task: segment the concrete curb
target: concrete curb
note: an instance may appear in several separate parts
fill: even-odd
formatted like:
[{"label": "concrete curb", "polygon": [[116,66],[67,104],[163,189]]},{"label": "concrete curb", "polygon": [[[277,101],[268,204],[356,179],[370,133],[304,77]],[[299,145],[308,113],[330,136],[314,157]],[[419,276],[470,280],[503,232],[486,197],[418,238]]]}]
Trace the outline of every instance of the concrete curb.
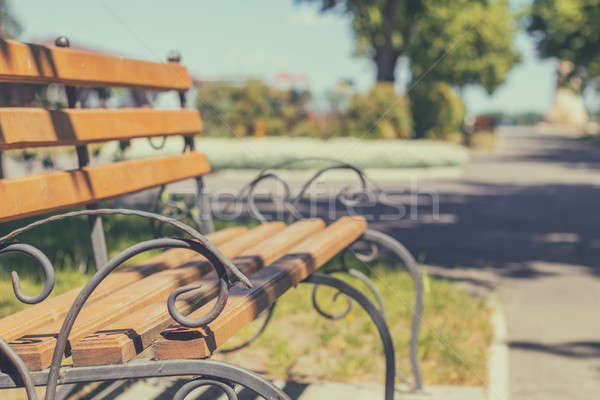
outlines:
[{"label": "concrete curb", "polygon": [[489,384],[487,394],[488,400],[509,400],[509,361],[508,348],[506,344],[508,332],[507,325],[503,309],[501,303],[492,295],[488,302],[493,311],[491,319],[494,334],[492,342],[489,348],[488,369],[488,380]]}]

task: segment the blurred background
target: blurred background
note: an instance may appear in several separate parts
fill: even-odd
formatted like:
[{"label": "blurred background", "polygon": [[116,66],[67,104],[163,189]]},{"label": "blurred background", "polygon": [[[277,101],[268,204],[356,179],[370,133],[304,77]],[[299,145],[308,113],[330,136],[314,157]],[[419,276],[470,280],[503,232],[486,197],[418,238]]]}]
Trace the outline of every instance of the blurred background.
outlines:
[{"label": "blurred background", "polygon": [[[74,47],[162,62],[170,50],[180,51],[198,86],[196,105],[208,123],[208,135],[265,136],[305,136],[323,138],[346,136],[373,138],[431,138],[460,141],[459,135],[469,129],[481,130],[492,123],[517,124],[543,121],[571,124],[585,130],[588,122],[595,119],[600,108],[595,80],[598,73],[594,53],[596,49],[593,15],[586,12],[587,2],[507,0],[447,2],[400,1],[387,11],[385,1],[267,1],[257,5],[244,2],[224,3],[182,2],[147,5],[142,1],[119,2],[107,0],[89,4],[64,0],[50,6],[27,0],[15,2],[2,1],[1,33],[4,37],[49,44],[61,33],[70,38]],[[113,105],[121,105],[130,99],[113,99]],[[168,108],[170,101],[164,100],[161,105]]]},{"label": "blurred background", "polygon": [[[360,167],[386,191],[388,203],[376,205],[372,225],[401,240],[422,264],[426,283],[426,306],[419,348],[425,384],[430,387],[459,387],[467,391],[451,392],[460,399],[600,399],[600,322],[597,317],[600,303],[600,219],[597,207],[600,191],[600,0],[347,0],[181,1],[161,2],[104,0],[91,2],[73,1],[0,0],[0,37],[50,45],[60,34],[69,37],[72,48],[162,62],[172,50],[179,52],[195,83],[188,95],[188,107],[200,110],[205,130],[196,139],[198,148],[207,153],[215,173],[207,177],[207,191],[236,193],[262,169],[304,157],[334,158]],[[300,292],[275,318],[275,327],[243,356],[222,357],[243,365],[257,363],[271,378],[296,382],[330,381],[377,382],[381,375],[381,365],[372,361],[379,344],[364,341],[357,346],[354,338],[301,312],[309,307],[307,292]],[[68,227],[69,233],[78,232],[70,250],[59,250],[56,231],[29,238],[42,241],[62,267],[57,293],[79,285],[89,277],[91,257],[83,220]],[[366,271],[396,310],[389,315],[393,333],[406,343],[413,293],[409,278],[387,262]],[[73,150],[52,149],[0,152],[0,176],[11,177],[75,165]],[[89,89],[79,92],[82,107],[180,107],[176,94],[118,89]],[[0,83],[0,106],[66,107],[64,92],[61,87]],[[180,152],[182,144],[174,137],[157,146],[144,140],[90,146],[94,163]],[[111,254],[150,234],[147,228],[115,218],[105,222]],[[506,376],[506,387],[499,390],[488,363],[494,345],[506,351],[507,362],[499,367]],[[280,172],[297,186],[311,176],[318,164],[297,163]],[[2,272],[6,295],[0,299],[0,314],[5,315],[21,307],[9,293],[8,273]],[[120,200],[118,204],[148,206],[157,194],[151,191]],[[411,205],[411,211],[389,221],[378,217],[393,204]],[[320,187],[334,191],[349,183],[345,175],[336,175]],[[367,332],[364,314],[346,322],[351,332]],[[169,187],[169,194],[184,196],[193,190],[189,182]],[[313,334],[294,339],[285,333],[313,325]],[[399,346],[400,370],[408,371],[407,348]],[[169,386],[155,385],[154,398],[169,398]],[[40,286],[40,278],[24,272],[26,288]],[[494,318],[499,318],[509,329],[503,335]],[[21,224],[5,223],[3,233]],[[182,197],[172,197],[171,204],[184,204]],[[339,350],[360,347],[356,355]],[[217,220],[218,228],[231,223]]]}]

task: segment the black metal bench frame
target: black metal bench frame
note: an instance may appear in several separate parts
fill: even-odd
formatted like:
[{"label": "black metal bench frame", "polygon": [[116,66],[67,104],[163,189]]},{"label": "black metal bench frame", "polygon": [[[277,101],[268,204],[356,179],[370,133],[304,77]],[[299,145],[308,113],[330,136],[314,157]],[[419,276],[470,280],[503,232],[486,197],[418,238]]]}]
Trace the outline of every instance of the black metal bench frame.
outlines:
[{"label": "black metal bench frame", "polygon": [[[38,399],[34,386],[45,385],[47,389],[45,400],[56,400],[58,385],[67,385],[75,383],[155,377],[178,376],[199,376],[180,388],[174,398],[182,399],[194,389],[203,386],[216,386],[225,392],[230,400],[238,398],[230,385],[239,384],[267,399],[290,399],[283,391],[253,372],[224,363],[210,360],[174,360],[164,361],[138,360],[122,365],[109,365],[94,367],[60,367],[71,330],[79,313],[94,290],[109,274],[135,255],[155,249],[184,248],[195,251],[207,258],[217,272],[222,289],[217,303],[226,303],[229,288],[237,281],[249,284],[249,280],[202,235],[191,227],[171,218],[147,212],[121,209],[99,209],[78,211],[57,215],[31,223],[0,238],[0,255],[13,252],[21,253],[29,256],[39,263],[45,277],[44,288],[35,296],[27,296],[22,291],[17,273],[13,273],[13,285],[16,296],[23,302],[29,304],[39,303],[46,299],[53,289],[55,280],[54,267],[48,258],[38,249],[30,245],[13,241],[19,234],[44,224],[84,215],[130,215],[149,219],[170,225],[191,236],[193,240],[170,238],[153,239],[136,244],[123,251],[98,270],[81,291],[68,312],[59,333],[50,368],[40,372],[29,372],[24,363],[5,341],[0,338],[0,354],[12,363],[13,369],[0,375],[0,388],[25,387],[29,400]],[[314,273],[303,282],[333,287],[359,304],[369,315],[376,326],[383,343],[386,360],[386,388],[385,399],[391,400],[394,396],[395,362],[392,339],[383,316],[377,308],[368,298],[346,282],[328,275]],[[209,323],[220,315],[221,310],[216,306],[209,314],[203,317],[204,323]],[[168,307],[170,313],[178,323],[188,327],[187,321],[179,319],[173,303],[169,302]]]}]

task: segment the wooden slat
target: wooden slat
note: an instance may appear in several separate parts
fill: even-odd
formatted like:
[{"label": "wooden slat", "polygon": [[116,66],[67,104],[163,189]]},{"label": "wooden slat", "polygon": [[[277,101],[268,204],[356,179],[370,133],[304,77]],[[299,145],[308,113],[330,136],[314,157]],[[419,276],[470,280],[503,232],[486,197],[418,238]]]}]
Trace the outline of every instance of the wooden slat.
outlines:
[{"label": "wooden slat", "polygon": [[92,52],[32,44],[0,39],[0,81],[9,82],[38,83],[44,84],[53,83],[97,87],[127,87],[143,89],[166,90],[186,90],[191,87],[192,82],[186,68],[177,63],[159,63],[138,60]]},{"label": "wooden slat", "polygon": [[202,130],[202,122],[198,111],[185,109],[177,110],[157,110],[148,108],[126,109],[81,109],[47,110],[36,108],[0,108],[0,150],[46,146],[71,145],[76,145],[113,140],[125,140],[142,137],[148,137],[181,134],[186,135],[198,133]]},{"label": "wooden slat", "polygon": [[[76,321],[69,337],[69,342],[74,342],[96,331],[106,324],[130,314],[138,312],[142,308],[158,299],[165,299],[171,291],[178,287],[192,282],[213,270],[210,264],[199,255],[192,259],[188,259],[185,264],[180,267],[159,272],[115,292],[99,301],[93,303],[86,306]],[[53,353],[57,335],[62,325],[62,320],[37,327],[27,335],[9,343],[26,364],[30,370],[39,370],[48,367]],[[218,247],[226,257],[231,258],[237,255],[244,250],[269,237],[285,228],[285,224],[278,222],[271,222],[260,226],[243,235],[225,243]]]},{"label": "wooden slat", "polygon": [[[42,303],[0,319],[0,336],[7,341],[12,341],[40,326],[55,321],[60,321],[65,315],[82,288],[78,287],[47,300]],[[142,265],[131,267],[115,272],[109,276],[101,283],[88,300],[88,305],[119,289],[164,269],[175,268],[198,253],[185,249],[170,249],[146,261]],[[214,245],[219,246],[247,232],[247,227],[232,227],[205,235]]]},{"label": "wooden slat", "polygon": [[17,178],[0,179],[0,197],[2,204],[0,211],[0,222],[77,206],[181,180],[206,174],[210,171],[210,166],[205,154],[191,152],[177,155],[118,162],[104,165],[90,166],[71,171],[58,171]]},{"label": "wooden slat", "polygon": [[[265,310],[281,295],[304,279],[360,236],[366,229],[366,222],[363,218],[345,217],[339,220],[323,231],[313,236],[290,250],[288,254],[250,277],[254,287],[249,289],[237,286],[231,290],[229,300],[220,316],[206,327],[196,328],[186,328],[176,324],[160,333],[162,337],[153,343],[154,358],[159,360],[172,359],[206,358],[238,331]],[[189,315],[192,317],[198,317],[205,314],[214,305],[214,300]]]},{"label": "wooden slat", "polygon": [[[146,307],[135,314],[131,314],[106,326],[72,345],[72,357],[74,367],[124,363],[132,359],[151,344],[154,339],[158,338],[159,332],[173,322],[167,311],[166,302],[162,299]],[[243,273],[249,275],[285,254],[292,247],[312,235],[324,229],[324,221],[317,219],[298,221],[276,235],[245,251],[239,256],[232,260]],[[218,289],[216,274],[212,273],[205,276],[199,281],[202,285],[202,290],[183,297],[177,302],[177,306],[180,311],[187,314],[192,310],[205,303],[217,295]]]}]

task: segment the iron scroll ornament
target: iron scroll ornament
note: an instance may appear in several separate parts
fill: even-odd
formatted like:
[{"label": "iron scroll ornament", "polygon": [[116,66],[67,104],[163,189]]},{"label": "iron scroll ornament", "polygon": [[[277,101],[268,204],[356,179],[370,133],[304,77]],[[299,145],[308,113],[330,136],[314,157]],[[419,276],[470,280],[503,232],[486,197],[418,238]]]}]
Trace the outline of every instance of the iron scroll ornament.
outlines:
[{"label": "iron scroll ornament", "polygon": [[[46,400],[55,400],[60,367],[70,334],[76,319],[87,300],[99,284],[112,272],[126,261],[137,255],[150,250],[172,248],[185,248],[196,252],[205,257],[217,272],[220,288],[217,303],[208,314],[196,320],[192,320],[179,313],[175,307],[175,300],[178,295],[197,288],[197,286],[177,289],[169,297],[172,301],[168,302],[169,312],[177,322],[185,326],[196,326],[208,323],[217,318],[227,300],[228,290],[234,280],[240,281],[248,287],[252,286],[248,278],[209,241],[194,229],[174,219],[145,211],[122,209],[97,209],[95,210],[83,210],[56,215],[37,221],[15,230],[0,238],[0,255],[12,252],[19,252],[33,257],[40,265],[44,273],[45,280],[42,291],[35,296],[27,296],[22,291],[17,273],[13,271],[12,278],[15,294],[19,300],[29,304],[39,303],[49,296],[54,286],[55,278],[53,265],[39,249],[27,244],[10,242],[23,233],[44,224],[84,215],[126,215],[152,219],[172,226],[188,234],[192,239],[165,238],[148,240],[134,245],[121,252],[96,272],[81,291],[66,315],[57,340],[47,380]],[[0,340],[0,352],[11,362],[19,376],[30,400],[38,400],[30,373],[21,359],[4,340]]]}]

